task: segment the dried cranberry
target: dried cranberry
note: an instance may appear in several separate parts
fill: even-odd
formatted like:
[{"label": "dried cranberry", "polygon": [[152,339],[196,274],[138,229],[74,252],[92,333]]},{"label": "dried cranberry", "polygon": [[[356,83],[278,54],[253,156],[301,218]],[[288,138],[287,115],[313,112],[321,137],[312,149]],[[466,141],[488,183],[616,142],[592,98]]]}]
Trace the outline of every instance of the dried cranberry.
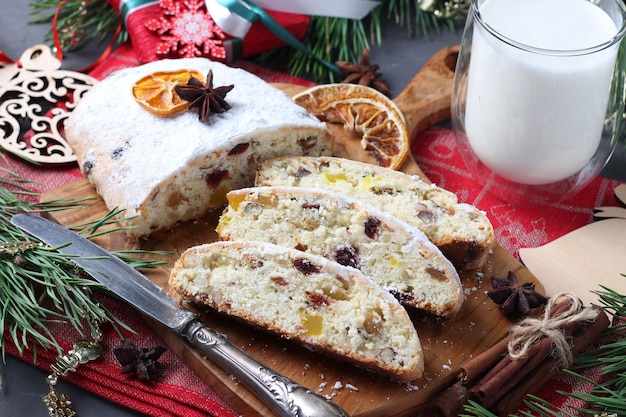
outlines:
[{"label": "dried cranberry", "polygon": [[310,275],[314,273],[318,273],[320,272],[320,268],[307,259],[297,259],[293,261],[293,263],[294,267],[300,272],[305,275]]},{"label": "dried cranberry", "polygon": [[316,307],[320,307],[327,306],[330,304],[328,300],[322,295],[320,294],[307,291],[306,293],[307,299],[308,304]]},{"label": "dried cranberry", "polygon": [[344,247],[337,250],[335,257],[336,262],[342,265],[357,268],[359,263],[357,259],[358,255],[358,250],[351,246],[349,247]]},{"label": "dried cranberry", "polygon": [[250,144],[248,143],[240,143],[242,144],[238,144],[233,148],[229,151],[228,156],[238,155],[243,153],[244,152],[249,148]]},{"label": "dried cranberry", "polygon": [[210,188],[216,189],[224,179],[228,178],[229,174],[227,170],[216,170],[212,172],[205,175],[205,181]]},{"label": "dried cranberry", "polygon": [[83,165],[83,169],[86,174],[89,174],[94,167],[95,167],[95,163],[93,161],[87,160],[89,161],[85,161]]},{"label": "dried cranberry", "polygon": [[365,234],[371,239],[376,239],[380,230],[381,222],[379,219],[375,218],[368,218],[365,222],[364,226]]}]

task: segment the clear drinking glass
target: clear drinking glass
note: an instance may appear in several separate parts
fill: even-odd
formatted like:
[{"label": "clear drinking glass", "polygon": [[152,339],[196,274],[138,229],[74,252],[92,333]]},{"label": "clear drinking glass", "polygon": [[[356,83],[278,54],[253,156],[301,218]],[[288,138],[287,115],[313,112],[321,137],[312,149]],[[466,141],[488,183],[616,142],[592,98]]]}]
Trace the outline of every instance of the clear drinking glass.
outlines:
[{"label": "clear drinking glass", "polygon": [[452,125],[460,151],[467,166],[477,180],[491,193],[513,203],[554,203],[572,195],[589,183],[600,171],[611,156],[624,129],[624,85],[626,58],[622,41],[626,32],[626,9],[620,0],[472,0],[457,62],[452,100]]}]

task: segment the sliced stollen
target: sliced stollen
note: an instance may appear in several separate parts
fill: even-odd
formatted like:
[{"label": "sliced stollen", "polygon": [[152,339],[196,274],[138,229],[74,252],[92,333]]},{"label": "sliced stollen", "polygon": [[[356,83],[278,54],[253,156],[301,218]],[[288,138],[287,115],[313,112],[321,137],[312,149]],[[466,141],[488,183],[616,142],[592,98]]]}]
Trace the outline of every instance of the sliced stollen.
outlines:
[{"label": "sliced stollen", "polygon": [[397,298],[402,304],[420,309],[442,316],[451,316],[457,313],[464,299],[459,277],[454,267],[421,231],[394,217],[362,202],[342,195],[326,191],[295,187],[252,187],[246,189],[234,190],[227,194],[229,204],[220,217],[217,228],[220,238],[224,240],[249,240],[264,241],[317,254],[343,265],[357,268]]},{"label": "sliced stollen", "polygon": [[254,183],[258,186],[294,186],[324,189],[343,194],[365,201],[374,206],[390,213],[424,232],[429,238],[459,270],[478,268],[483,264],[490,253],[495,242],[493,227],[484,212],[469,204],[459,203],[456,195],[446,190],[424,181],[417,176],[412,176],[399,171],[347,159],[331,157],[296,157],[273,158],[266,160],[260,166]]},{"label": "sliced stollen", "polygon": [[190,248],[181,255],[171,272],[169,283],[183,298],[235,317],[299,343],[344,359],[402,381],[411,381],[422,376],[424,368],[422,347],[416,331],[406,311],[395,299],[356,269],[345,267],[319,256],[292,249],[263,242],[238,241],[234,242],[216,242]]},{"label": "sliced stollen", "polygon": [[[130,237],[136,240],[158,231],[168,230],[180,222],[200,217],[212,208],[222,207],[228,190],[254,185],[256,165],[271,156],[331,154],[331,138],[325,125],[293,102],[289,96],[250,73],[202,58],[189,58],[158,61],[117,71],[94,86],[81,100],[64,125],[67,139],[76,154],[81,170],[111,211],[116,208],[126,210],[120,215]],[[224,113],[212,113],[206,122],[200,122],[198,112],[187,111],[167,116],[154,115],[136,102],[132,94],[132,85],[140,79],[156,72],[182,70],[195,70],[205,76],[212,70],[214,86],[235,85],[225,99],[232,108]]]}]

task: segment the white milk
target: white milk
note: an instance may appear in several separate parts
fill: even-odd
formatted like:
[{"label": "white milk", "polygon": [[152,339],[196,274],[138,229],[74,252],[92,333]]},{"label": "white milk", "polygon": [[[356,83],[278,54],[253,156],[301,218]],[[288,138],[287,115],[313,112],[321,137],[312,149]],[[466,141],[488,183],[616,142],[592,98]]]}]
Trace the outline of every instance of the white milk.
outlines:
[{"label": "white milk", "polygon": [[[534,185],[551,183],[572,176],[589,161],[598,148],[607,107],[612,74],[617,52],[617,45],[595,53],[579,56],[564,56],[527,52],[504,43],[490,35],[476,20],[474,27],[468,80],[465,125],[469,143],[479,159],[498,175],[515,182]],[[479,8],[483,21],[501,35],[530,47],[565,51],[578,50],[596,46],[611,40],[617,33],[616,25],[604,11],[585,0],[486,0]]]}]

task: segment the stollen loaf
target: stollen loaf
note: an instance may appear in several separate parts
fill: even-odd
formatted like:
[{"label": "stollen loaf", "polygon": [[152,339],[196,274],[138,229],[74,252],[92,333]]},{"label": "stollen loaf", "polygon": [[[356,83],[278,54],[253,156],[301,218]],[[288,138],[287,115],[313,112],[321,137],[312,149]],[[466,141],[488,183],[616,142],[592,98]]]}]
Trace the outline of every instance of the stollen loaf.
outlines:
[{"label": "stollen loaf", "polygon": [[214,309],[322,352],[330,354],[402,381],[410,381],[422,376],[424,369],[423,351],[416,331],[407,313],[396,300],[356,269],[345,267],[319,256],[292,249],[263,242],[238,241],[234,242],[216,242],[190,248],[181,255],[171,272],[169,283],[183,298]]},{"label": "stollen loaf", "polygon": [[[329,132],[324,124],[297,105],[286,94],[250,73],[202,58],[189,58],[158,61],[117,71],[94,86],[83,98],[65,123],[66,138],[77,156],[80,168],[110,209],[125,209],[120,217],[129,218],[123,222],[130,237],[136,240],[161,230],[167,230],[180,222],[196,218],[225,203],[225,194],[232,189],[253,185],[256,165],[271,156],[329,154],[331,149]],[[200,122],[197,111],[183,111],[169,116],[155,115],[136,102],[132,92],[133,85],[147,75],[162,71],[175,71],[181,69],[195,70],[206,76],[212,71],[214,87],[235,85],[225,98],[231,109],[223,113],[211,113],[206,122]]]},{"label": "stollen loaf", "polygon": [[493,227],[486,214],[470,204],[459,203],[456,195],[442,188],[424,181],[417,176],[408,175],[402,172],[361,162],[335,157],[296,157],[272,158],[262,163],[257,173],[255,184],[261,186],[293,186],[319,188],[348,195],[364,201],[399,218],[424,232],[429,238],[460,271],[482,267],[496,242]]},{"label": "stollen loaf", "polygon": [[457,313],[461,306],[464,298],[459,276],[451,263],[426,237],[421,231],[384,212],[355,199],[326,191],[294,187],[252,187],[229,192],[227,196],[229,204],[220,217],[217,227],[217,232],[222,240],[250,240],[263,241],[320,255],[338,263],[358,269],[396,297],[403,305],[415,307],[440,316],[451,316]]}]

